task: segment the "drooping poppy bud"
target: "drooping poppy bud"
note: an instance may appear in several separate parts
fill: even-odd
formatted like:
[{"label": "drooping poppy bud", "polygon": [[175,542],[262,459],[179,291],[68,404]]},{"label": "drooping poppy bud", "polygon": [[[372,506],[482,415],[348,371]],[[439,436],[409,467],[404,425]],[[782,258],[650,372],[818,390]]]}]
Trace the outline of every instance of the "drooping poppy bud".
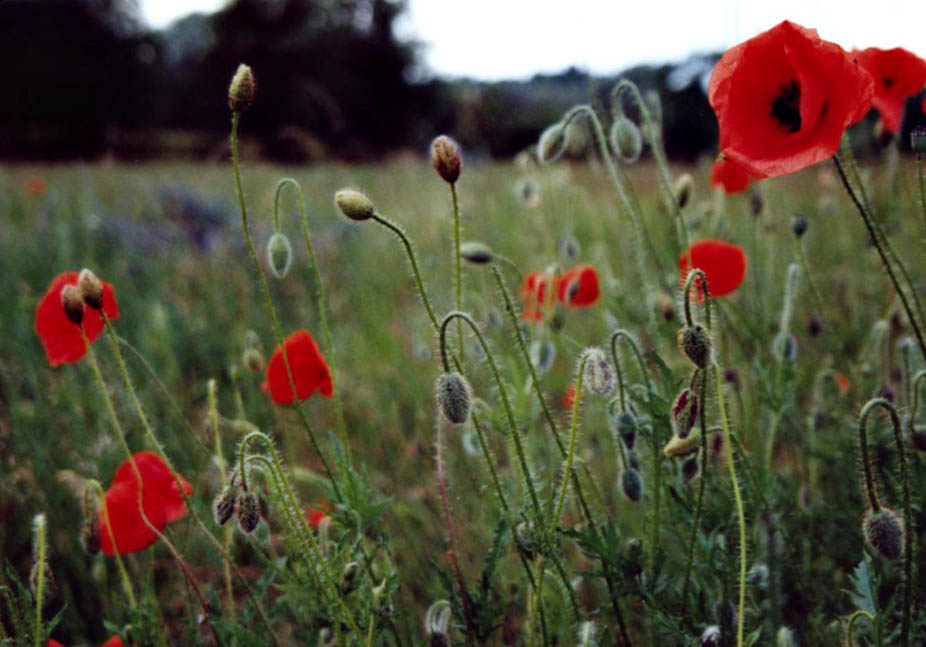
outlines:
[{"label": "drooping poppy bud", "polygon": [[561,157],[565,150],[566,145],[565,128],[560,121],[544,129],[538,141],[537,149],[538,157],[541,163],[546,164],[552,163]]},{"label": "drooping poppy bud", "polygon": [[876,512],[870,510],[866,511],[863,521],[863,534],[870,545],[877,550],[888,560],[895,561],[902,556],[904,549],[904,537],[905,529],[902,521],[894,511],[887,508],[882,508]]},{"label": "drooping poppy bud", "polygon": [[638,502],[642,499],[643,493],[643,481],[638,471],[634,469],[624,469],[621,474],[621,489],[627,499],[633,502]]},{"label": "drooping poppy bud", "polygon": [[675,199],[680,209],[684,209],[690,201],[694,188],[694,181],[692,177],[689,173],[684,173],[678,177],[673,188]]},{"label": "drooping poppy bud", "polygon": [[622,412],[615,418],[615,431],[627,449],[633,449],[635,444],[636,437],[638,430],[638,422],[635,416],[627,412]]},{"label": "drooping poppy bud", "polygon": [[252,533],[257,527],[260,521],[260,504],[257,496],[252,492],[239,492],[237,498],[234,508],[237,524],[239,529],[246,534]]},{"label": "drooping poppy bud", "polygon": [[612,148],[626,164],[632,164],[639,160],[643,147],[643,141],[641,133],[635,123],[625,116],[621,116],[612,123],[610,130],[609,136]]},{"label": "drooping poppy bud", "polygon": [[61,291],[61,305],[67,318],[73,323],[80,326],[83,320],[84,314],[84,303],[79,290],[75,285],[65,285]]},{"label": "drooping poppy bud", "polygon": [[78,284],[84,303],[95,310],[101,310],[103,305],[103,285],[97,276],[90,270],[85,268],[80,271],[78,278]]},{"label": "drooping poppy bud", "polygon": [[438,405],[443,415],[451,422],[455,424],[463,424],[469,418],[470,402],[470,391],[469,386],[464,377],[457,372],[443,373],[438,379],[436,385],[436,396]]},{"label": "drooping poppy bud", "polygon": [[337,190],[334,199],[337,207],[345,217],[355,221],[363,221],[372,218],[375,213],[375,207],[371,200],[364,194],[359,191],[348,188]]},{"label": "drooping poppy bud", "polygon": [[792,232],[797,238],[802,238],[808,229],[809,223],[808,219],[805,215],[797,213],[792,216],[790,224]]},{"label": "drooping poppy bud", "polygon": [[216,524],[222,526],[230,520],[235,511],[237,496],[237,489],[231,485],[226,485],[222,492],[213,500],[213,513]]},{"label": "drooping poppy bud", "polygon": [[696,423],[699,411],[699,400],[697,395],[689,388],[684,388],[676,397],[671,408],[670,417],[675,434],[681,438],[687,438]]},{"label": "drooping poppy bud", "polygon": [[477,241],[467,241],[460,244],[460,252],[462,257],[468,261],[475,264],[485,264],[490,263],[493,259],[493,254],[491,249],[484,243]]},{"label": "drooping poppy bud", "polygon": [[288,237],[281,232],[275,232],[268,241],[266,249],[267,259],[268,265],[274,277],[278,279],[284,279],[289,272],[292,262],[292,248]]},{"label": "drooping poppy bud", "polygon": [[585,359],[584,378],[590,391],[605,398],[614,392],[615,382],[614,374],[604,352],[599,348],[591,348],[584,351]]},{"label": "drooping poppy bud", "polygon": [[706,369],[711,362],[712,358],[712,348],[713,344],[710,335],[706,329],[699,324],[695,324],[681,329],[678,339],[679,345],[686,356],[695,366],[702,369]]}]

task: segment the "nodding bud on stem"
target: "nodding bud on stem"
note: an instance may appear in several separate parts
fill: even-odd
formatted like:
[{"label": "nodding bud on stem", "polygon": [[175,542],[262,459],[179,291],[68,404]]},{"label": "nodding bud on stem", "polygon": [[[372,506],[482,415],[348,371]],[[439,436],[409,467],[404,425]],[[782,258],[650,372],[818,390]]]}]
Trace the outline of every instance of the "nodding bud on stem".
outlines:
[{"label": "nodding bud on stem", "polygon": [[83,300],[86,305],[96,310],[101,310],[103,303],[103,289],[102,284],[98,277],[90,270],[85,268],[79,274],[78,281],[78,285]]},{"label": "nodding bud on stem", "polygon": [[544,130],[539,138],[537,154],[541,163],[548,164],[554,162],[562,156],[566,147],[566,143],[565,128],[561,122],[557,122]]},{"label": "nodding bud on stem", "polygon": [[450,603],[446,600],[438,600],[427,609],[424,620],[425,630],[429,637],[429,646],[449,646],[450,642],[448,633],[451,614],[451,608]]},{"label": "nodding bud on stem", "polygon": [[780,333],[773,339],[773,351],[774,355],[780,362],[792,364],[796,361],[798,346],[797,341],[793,334],[787,333]]},{"label": "nodding bud on stem", "polygon": [[706,369],[711,362],[712,356],[712,340],[707,330],[699,324],[695,324],[690,326],[687,326],[680,331],[678,339],[679,346],[692,363],[699,368]]},{"label": "nodding bud on stem", "polygon": [[613,149],[625,163],[632,164],[639,160],[643,147],[643,140],[639,129],[634,122],[625,116],[622,116],[615,120],[610,129],[610,141]]},{"label": "nodding bud on stem", "polygon": [[439,408],[446,419],[455,424],[463,424],[468,419],[471,399],[469,386],[464,377],[457,372],[443,373],[436,382],[436,397]]},{"label": "nodding bud on stem", "polygon": [[893,510],[883,507],[876,512],[869,509],[863,519],[863,534],[870,545],[881,553],[886,559],[894,561],[900,558],[904,551],[904,536],[905,530],[903,522]]},{"label": "nodding bud on stem", "polygon": [[256,494],[246,491],[244,492],[239,492],[235,506],[236,521],[239,529],[246,534],[252,533],[257,527],[260,521],[260,503]]},{"label": "nodding bud on stem", "polygon": [[802,214],[793,214],[790,224],[792,232],[797,238],[801,238],[807,231],[809,224],[808,218]]},{"label": "nodding bud on stem", "polygon": [[674,195],[680,209],[684,209],[690,201],[694,186],[694,181],[692,177],[689,173],[683,173],[676,181],[674,187]]},{"label": "nodding bud on stem", "polygon": [[600,396],[606,397],[611,395],[614,391],[615,383],[614,373],[603,350],[599,348],[589,348],[584,352],[585,358],[584,378],[590,391]]},{"label": "nodding bud on stem", "polygon": [[74,285],[65,285],[61,291],[61,301],[63,309],[68,319],[73,323],[77,325],[81,325],[84,315],[84,303],[79,288]]},{"label": "nodding bud on stem", "polygon": [[697,395],[690,388],[684,388],[677,396],[672,405],[670,418],[674,432],[679,437],[684,439],[688,436],[696,423],[699,411],[699,403]]},{"label": "nodding bud on stem", "polygon": [[97,518],[89,518],[83,520],[80,527],[79,541],[84,550],[90,555],[95,555],[99,553],[101,549],[101,544],[100,527]]},{"label": "nodding bud on stem", "polygon": [[430,153],[432,166],[447,183],[453,184],[457,181],[461,173],[462,167],[462,158],[460,146],[451,138],[445,135],[440,135],[432,141]]},{"label": "nodding bud on stem", "polygon": [[231,81],[228,91],[228,105],[233,112],[240,113],[244,112],[249,108],[253,101],[256,93],[256,82],[252,70],[248,65],[240,64],[237,69]]},{"label": "nodding bud on stem", "polygon": [[534,340],[531,344],[530,351],[530,355],[532,363],[539,374],[543,375],[547,374],[552,367],[556,356],[556,350],[554,344],[549,340]]},{"label": "nodding bud on stem", "polygon": [[365,194],[353,189],[341,189],[335,193],[335,204],[345,217],[355,221],[363,221],[369,219],[375,214],[375,208],[372,202]]},{"label": "nodding bud on stem", "polygon": [[216,524],[221,526],[225,524],[230,520],[236,509],[237,492],[236,488],[230,485],[226,485],[222,492],[213,500],[213,513]]},{"label": "nodding bud on stem", "polygon": [[275,232],[268,241],[266,249],[268,264],[272,273],[275,278],[280,279],[285,278],[289,271],[292,263],[292,248],[289,240],[287,236],[281,232]]},{"label": "nodding bud on stem", "polygon": [[490,263],[493,259],[493,254],[491,249],[484,243],[477,241],[467,241],[460,244],[460,252],[462,257],[468,261],[475,264],[485,264]]},{"label": "nodding bud on stem", "polygon": [[702,634],[700,640],[700,647],[718,647],[721,643],[721,632],[719,626],[715,625],[711,625],[706,628]]},{"label": "nodding bud on stem", "polygon": [[911,146],[914,152],[915,152],[920,156],[926,154],[926,127],[922,126],[916,126],[911,133]]},{"label": "nodding bud on stem", "polygon": [[621,474],[621,488],[627,499],[633,502],[638,502],[642,499],[643,493],[643,481],[638,471],[634,469],[625,469]]},{"label": "nodding bud on stem", "polygon": [[635,416],[627,412],[622,412],[615,418],[615,432],[627,448],[632,450],[634,448],[636,437],[638,430],[638,422]]},{"label": "nodding bud on stem", "polygon": [[254,373],[259,374],[263,373],[264,369],[264,358],[260,350],[252,347],[253,348],[247,348],[243,351],[242,360],[243,364],[248,367],[248,369]]}]

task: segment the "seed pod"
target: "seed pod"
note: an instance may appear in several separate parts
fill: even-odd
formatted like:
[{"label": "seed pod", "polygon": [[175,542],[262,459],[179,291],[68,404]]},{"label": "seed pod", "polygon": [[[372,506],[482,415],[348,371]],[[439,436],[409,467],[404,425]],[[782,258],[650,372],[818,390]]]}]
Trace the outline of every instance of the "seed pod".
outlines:
[{"label": "seed pod", "polygon": [[683,485],[687,485],[697,476],[699,469],[699,464],[697,455],[695,455],[685,459],[682,463],[681,468],[681,481]]},{"label": "seed pod", "polygon": [[888,560],[895,561],[902,556],[904,549],[904,537],[905,531],[903,522],[893,510],[886,508],[882,508],[877,512],[870,510],[866,511],[863,521],[863,534],[870,545],[877,550]]},{"label": "seed pod", "polygon": [[627,448],[632,450],[634,448],[636,437],[638,430],[638,422],[635,416],[627,412],[622,412],[615,418],[615,432]]},{"label": "seed pod", "polygon": [[670,418],[675,434],[681,439],[687,438],[694,427],[696,423],[699,411],[699,400],[696,394],[690,388],[684,388],[677,396],[672,406],[670,413]]},{"label": "seed pod", "polygon": [[345,217],[355,221],[363,221],[372,218],[375,213],[375,207],[371,200],[364,194],[354,189],[345,188],[337,191],[334,196],[335,204]]},{"label": "seed pod", "polygon": [[643,147],[643,141],[641,133],[635,123],[625,116],[622,116],[615,120],[610,129],[610,141],[613,149],[626,164],[632,164],[639,160]]},{"label": "seed pod", "polygon": [[433,167],[446,182],[453,184],[457,181],[460,175],[462,167],[462,159],[461,150],[458,144],[451,138],[445,135],[441,135],[434,139],[431,145],[431,162]]},{"label": "seed pod", "polygon": [[268,241],[266,249],[268,264],[272,273],[275,278],[280,279],[284,278],[289,272],[292,262],[292,248],[289,240],[287,236],[281,232],[275,232]]},{"label": "seed pod", "polygon": [[712,357],[712,341],[710,335],[706,329],[699,324],[684,327],[678,335],[678,342],[680,347],[684,353],[693,364],[699,368],[704,369],[710,364]]},{"label": "seed pod", "polygon": [[625,496],[632,502],[638,502],[642,499],[643,493],[643,482],[640,473],[633,469],[625,469],[621,474],[621,488]]},{"label": "seed pod", "polygon": [[540,163],[547,164],[554,162],[562,156],[565,150],[566,144],[565,129],[562,122],[558,122],[544,129],[539,139],[537,152]]},{"label": "seed pod", "polygon": [[477,241],[467,241],[460,244],[460,252],[462,257],[468,261],[475,264],[485,264],[490,263],[493,259],[493,254],[491,249],[484,243]]},{"label": "seed pod", "polygon": [[684,209],[689,202],[694,188],[694,180],[690,174],[685,173],[677,178],[674,187],[674,195],[680,209]]},{"label": "seed pod", "polygon": [[468,419],[471,399],[469,386],[464,377],[457,372],[443,373],[436,382],[436,396],[438,405],[443,415],[451,422],[455,424],[463,424]]},{"label": "seed pod", "polygon": [[230,485],[226,485],[223,490],[213,501],[213,513],[216,524],[221,526],[228,522],[234,513],[236,506],[237,492],[236,488]]},{"label": "seed pod", "polygon": [[60,294],[62,307],[68,319],[73,323],[79,326],[82,322],[84,314],[84,303],[79,288],[74,285],[65,285],[62,289]]},{"label": "seed pod", "polygon": [[242,492],[238,493],[235,509],[235,511],[238,528],[246,534],[252,533],[257,527],[260,521],[260,504],[257,497],[253,492]]},{"label": "seed pod", "polygon": [[81,294],[83,300],[86,305],[96,310],[101,310],[103,303],[103,289],[102,284],[97,276],[90,270],[85,268],[81,270],[78,279],[78,284]]},{"label": "seed pod", "polygon": [[792,233],[799,239],[803,237],[807,230],[809,225],[808,217],[800,213],[792,215],[790,223]]},{"label": "seed pod", "polygon": [[240,114],[244,112],[249,108],[253,101],[256,93],[256,82],[252,71],[250,67],[244,64],[240,64],[237,69],[230,83],[228,91],[228,105],[232,111]]},{"label": "seed pod", "polygon": [[615,384],[614,374],[603,350],[599,348],[594,347],[588,349],[584,352],[585,358],[584,378],[590,391],[605,398],[614,392]]}]

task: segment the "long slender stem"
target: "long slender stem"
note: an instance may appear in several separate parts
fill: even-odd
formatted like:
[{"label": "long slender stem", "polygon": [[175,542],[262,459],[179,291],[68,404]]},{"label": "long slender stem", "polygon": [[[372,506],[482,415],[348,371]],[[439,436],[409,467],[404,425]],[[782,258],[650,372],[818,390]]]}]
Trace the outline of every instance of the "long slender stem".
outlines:
[{"label": "long slender stem", "polygon": [[[462,260],[461,253],[461,223],[457,192],[455,183],[450,183],[453,207],[454,229],[455,284],[455,308],[458,312],[463,310]],[[460,361],[463,362],[465,358],[463,332],[463,324],[461,320],[457,320],[457,327],[458,345]]]},{"label": "long slender stem", "polygon": [[[207,386],[209,418],[213,433],[213,438],[220,479],[223,488],[227,482],[227,476],[219,428],[219,420],[217,400],[217,384],[214,379],[210,379]],[[229,623],[234,619],[235,609],[231,570],[229,563],[223,560],[223,569],[225,584],[226,602],[225,617]],[[230,551],[233,531],[231,525],[226,525],[223,538],[225,550]]]},{"label": "long slender stem", "polygon": [[824,304],[810,269],[803,243],[803,239],[797,239],[796,244],[799,260],[810,289],[818,314],[823,324],[824,329],[830,332],[829,326],[824,311]]},{"label": "long slender stem", "polygon": [[864,617],[873,623],[875,618],[872,614],[865,610],[861,609],[856,609],[850,616],[847,622],[845,635],[846,639],[846,647],[855,647],[853,636],[854,625],[859,618]]},{"label": "long slender stem", "polygon": [[917,166],[918,184],[920,196],[922,216],[922,224],[923,234],[921,242],[926,250],[926,169],[924,169],[924,160],[922,154],[917,154],[916,162]]},{"label": "long slender stem", "polygon": [[34,538],[36,553],[33,557],[36,569],[35,604],[35,624],[34,647],[42,647],[43,632],[42,627],[42,610],[44,605],[45,589],[46,549],[46,520],[44,514],[40,514],[35,517],[34,526]]},{"label": "long slender stem", "polygon": [[379,223],[393,232],[402,242],[409,260],[416,283],[418,292],[430,320],[436,331],[439,327],[438,320],[433,310],[425,289],[415,253],[408,237],[401,227],[391,221],[378,213],[374,213],[372,219]]},{"label": "long slender stem", "polygon": [[[84,499],[84,514],[86,518],[91,518],[91,511],[87,499],[88,493],[92,490],[97,496],[103,515],[104,524],[111,543],[115,548],[116,544],[115,536],[110,521],[108,505],[105,498],[105,494],[100,483],[94,479],[88,479],[85,484]],[[137,608],[137,603],[133,588],[120,553],[114,550],[114,555],[122,584],[123,590],[128,600],[130,606],[133,610]]]},{"label": "long slender stem", "polygon": [[691,568],[692,570],[697,535],[699,528],[700,518],[706,481],[706,476],[708,453],[707,438],[708,432],[706,422],[707,373],[702,373],[700,395],[702,404],[699,411],[701,438],[701,470],[695,510],[689,541],[689,546],[682,591],[682,616],[686,617]]}]

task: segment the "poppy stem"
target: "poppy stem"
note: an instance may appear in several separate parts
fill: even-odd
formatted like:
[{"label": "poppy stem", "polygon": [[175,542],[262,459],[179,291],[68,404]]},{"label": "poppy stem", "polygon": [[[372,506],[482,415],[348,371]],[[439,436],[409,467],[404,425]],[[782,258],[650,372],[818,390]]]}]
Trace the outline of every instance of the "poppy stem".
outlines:
[{"label": "poppy stem", "polygon": [[277,183],[274,200],[274,228],[275,232],[280,232],[280,217],[279,210],[281,195],[286,186],[291,186],[296,192],[300,216],[302,234],[311,264],[316,286],[316,307],[325,342],[327,358],[332,382],[337,429],[348,465],[351,465],[352,460],[343,406],[336,377],[335,362],[335,350],[327,317],[326,296],[316,255],[311,240],[303,192],[298,182],[291,178],[283,178]]},{"label": "poppy stem", "polygon": [[647,368],[636,340],[630,332],[624,329],[618,329],[612,334],[610,346],[617,375],[621,412],[626,411],[626,405],[623,378],[617,346],[618,341],[623,338],[631,347],[640,368],[641,374],[646,383],[648,397],[652,387]]},{"label": "poppy stem", "polygon": [[810,269],[804,247],[803,238],[797,238],[795,242],[798,256],[801,267],[806,278],[818,313],[824,329],[828,332],[830,331],[828,322],[824,312],[824,304]]},{"label": "poppy stem", "polygon": [[701,470],[694,516],[691,529],[688,553],[683,581],[682,594],[682,617],[687,617],[686,613],[688,601],[688,594],[690,578],[703,503],[703,499],[705,487],[708,455],[707,437],[708,433],[706,421],[707,385],[708,379],[707,372],[702,372],[700,387],[700,400],[702,404],[699,409],[699,417],[701,432]]},{"label": "poppy stem", "polygon": [[295,407],[315,452],[319,456],[334,490],[340,500],[341,494],[335,476],[325,455],[322,451],[313,428],[310,424],[301,406],[285,343],[281,324],[275,309],[267,280],[253,244],[248,223],[247,209],[241,181],[238,148],[238,126],[240,114],[233,111],[230,139],[235,184],[244,235],[251,260],[255,270],[264,300],[264,304],[271,321],[283,359]]},{"label": "poppy stem", "polygon": [[[461,253],[461,225],[460,212],[455,182],[451,182],[450,187],[452,199],[454,223],[454,244],[455,266],[455,310],[459,311],[463,310],[462,258]],[[465,354],[463,332],[463,321],[457,320],[457,329],[459,356],[461,362],[465,362]]]},{"label": "poppy stem", "polygon": [[[103,514],[105,528],[111,543],[115,548],[116,542],[110,519],[109,510],[101,484],[96,479],[89,479],[85,482],[84,489],[83,505],[85,519],[91,519],[92,515],[87,497],[91,491],[97,495]],[[133,588],[120,553],[114,550],[114,555],[120,576],[123,590],[133,611],[138,608]]]},{"label": "poppy stem", "polygon": [[33,525],[35,553],[34,560],[36,571],[36,581],[34,593],[35,597],[35,624],[34,647],[42,647],[44,637],[42,627],[43,618],[42,613],[44,604],[45,590],[46,550],[46,518],[44,514],[39,514],[35,516]]},{"label": "poppy stem", "polygon": [[[227,477],[226,462],[223,455],[219,423],[219,418],[217,400],[217,383],[215,379],[210,379],[207,384],[209,421],[212,428],[215,450],[215,454],[221,483],[224,488],[228,481]],[[235,607],[230,564],[227,560],[223,560],[226,599],[225,616],[227,622],[233,622],[235,611]],[[225,551],[230,551],[233,531],[231,525],[226,525],[223,538]]]},{"label": "poppy stem", "polygon": [[921,241],[925,248],[926,246],[926,168],[924,168],[924,162],[923,155],[918,153],[916,159],[919,191],[921,204],[923,228],[923,236]]},{"label": "poppy stem", "polygon": [[908,647],[911,622],[911,607],[913,580],[913,545],[912,541],[913,525],[911,497],[905,448],[903,439],[901,422],[894,406],[885,398],[874,398],[866,403],[861,411],[859,419],[859,439],[865,478],[866,489],[872,511],[879,512],[879,506],[867,450],[867,421],[871,412],[877,407],[885,408],[891,421],[900,464],[900,470],[903,496],[904,534],[904,587],[903,616],[900,643],[903,647]]},{"label": "poppy stem", "polygon": [[846,639],[846,645],[849,647],[855,645],[853,634],[854,626],[857,620],[862,617],[866,618],[872,623],[874,623],[876,617],[866,610],[862,609],[856,609],[850,616],[847,622],[845,635]]},{"label": "poppy stem", "polygon": [[700,282],[699,287],[703,294],[706,325],[707,329],[711,330],[711,321],[710,296],[708,282],[706,274],[700,269],[694,267],[687,275],[682,294],[683,298],[684,310],[685,318],[687,326],[693,326],[694,323],[691,311],[690,298],[690,291],[696,277]]}]

